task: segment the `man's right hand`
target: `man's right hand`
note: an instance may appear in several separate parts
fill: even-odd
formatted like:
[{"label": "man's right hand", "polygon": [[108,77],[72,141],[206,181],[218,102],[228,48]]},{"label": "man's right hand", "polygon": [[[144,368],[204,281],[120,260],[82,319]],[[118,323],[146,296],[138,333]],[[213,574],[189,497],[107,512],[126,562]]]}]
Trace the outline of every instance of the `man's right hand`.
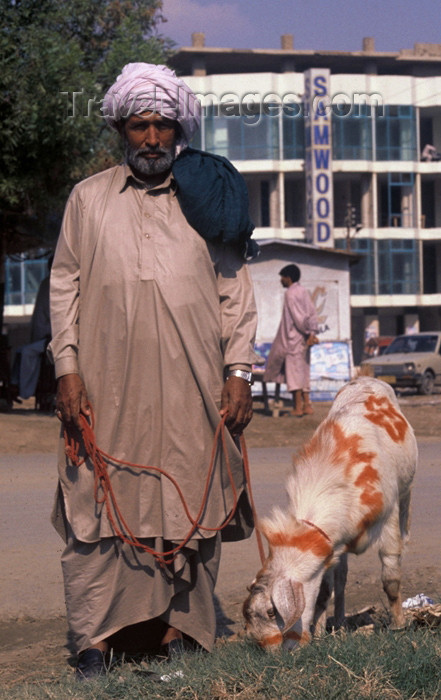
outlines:
[{"label": "man's right hand", "polygon": [[81,428],[80,415],[90,416],[90,409],[86,390],[83,382],[81,378],[78,374],[68,374],[60,377],[57,383],[56,408],[56,416],[67,426],[74,424],[79,430]]}]

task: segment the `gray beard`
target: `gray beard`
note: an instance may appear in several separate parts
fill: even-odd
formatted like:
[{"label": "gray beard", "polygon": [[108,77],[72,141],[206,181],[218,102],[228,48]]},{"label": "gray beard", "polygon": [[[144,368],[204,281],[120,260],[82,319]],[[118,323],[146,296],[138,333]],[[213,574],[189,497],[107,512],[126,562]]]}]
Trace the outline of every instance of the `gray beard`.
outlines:
[{"label": "gray beard", "polygon": [[[174,145],[169,149],[159,147],[155,148],[151,148],[147,147],[138,149],[133,148],[125,139],[125,158],[127,163],[134,169],[143,175],[152,175],[161,173],[170,170],[175,158],[175,147]],[[159,158],[153,159],[144,158],[144,155],[153,153],[161,154]]]}]

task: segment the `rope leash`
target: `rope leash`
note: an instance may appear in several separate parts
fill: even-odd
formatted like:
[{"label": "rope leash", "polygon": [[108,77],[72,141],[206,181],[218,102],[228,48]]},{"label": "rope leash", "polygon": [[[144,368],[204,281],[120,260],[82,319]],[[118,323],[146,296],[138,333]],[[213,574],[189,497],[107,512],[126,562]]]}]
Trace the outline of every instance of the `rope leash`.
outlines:
[{"label": "rope leash", "polygon": [[[191,515],[180,487],[176,480],[160,467],[148,465],[141,465],[112,457],[97,446],[94,430],[95,419],[91,406],[90,423],[84,415],[80,414],[81,432],[86,456],[90,459],[94,472],[94,497],[97,504],[104,504],[109,522],[116,536],[126,543],[149,553],[162,567],[172,563],[197,530],[217,532],[225,528],[233,518],[238,504],[238,499],[226,443],[225,428],[226,414],[219,422],[215,432],[208,471],[200,507],[195,518]],[[119,507],[107,470],[107,462],[130,468],[153,471],[166,477],[175,487],[187,518],[191,526],[185,538],[175,547],[165,552],[160,552],[139,541],[128,525]],[[224,452],[226,467],[230,485],[233,493],[233,507],[230,514],[220,526],[216,527],[203,526],[200,521],[207,504],[210,483],[214,469],[216,453],[220,444]],[[79,467],[87,460],[79,457],[80,443],[64,429],[65,453],[75,467]],[[244,438],[241,434],[240,441],[242,451],[244,471],[254,522],[258,522],[251,487],[248,455]],[[256,533],[260,557],[263,564],[265,556],[260,532],[256,528]],[[102,496],[98,495],[101,486]]]},{"label": "rope leash", "polygon": [[250,503],[252,511],[254,526],[255,524],[255,530],[259,554],[262,566],[266,559],[261,532],[260,531],[257,526],[258,519],[251,486],[251,482],[249,460],[245,439],[242,433],[240,437],[240,442],[243,460],[245,479],[247,485]]}]

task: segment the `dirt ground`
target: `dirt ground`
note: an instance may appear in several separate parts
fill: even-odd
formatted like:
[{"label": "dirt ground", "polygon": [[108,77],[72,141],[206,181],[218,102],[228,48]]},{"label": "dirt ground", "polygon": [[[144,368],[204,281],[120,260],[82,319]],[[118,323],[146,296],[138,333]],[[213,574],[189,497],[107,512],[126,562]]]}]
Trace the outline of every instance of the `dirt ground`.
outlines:
[{"label": "dirt ground", "polygon": [[[65,667],[69,655],[66,645],[66,622],[62,613],[39,616],[34,610],[29,614],[19,585],[15,579],[6,577],[6,585],[2,580],[2,596],[14,596],[14,610],[21,610],[12,616],[0,611],[0,681],[9,685],[27,679],[56,677]],[[53,415],[35,413],[31,400],[9,412],[0,413],[0,457],[5,457],[8,464],[20,459],[20,455],[53,455],[60,424]],[[291,454],[310,438],[317,425],[327,414],[331,403],[315,403],[315,414],[301,419],[285,416],[275,418],[264,414],[262,406],[256,402],[254,419],[246,431],[247,448],[272,448],[261,452],[270,455],[279,448],[291,448],[283,454]],[[441,429],[441,393],[427,398],[408,394],[399,398],[402,410],[414,428],[417,438],[431,446],[432,467],[438,476],[433,487],[439,495],[440,480],[436,457]],[[441,597],[441,574],[438,561],[434,561],[433,547],[421,547],[418,553],[418,566],[408,573],[408,590],[415,594],[423,591],[432,595],[437,592]],[[223,566],[225,582],[221,591],[223,603],[220,622],[236,631],[240,613],[236,592],[242,590],[243,582],[234,580],[234,558],[227,553]],[[378,601],[378,580],[376,575],[364,576],[360,570],[353,570],[348,581],[348,606],[353,612]],[[41,599],[41,610],[48,610],[52,588],[48,585],[37,592]],[[38,488],[38,471],[33,476],[32,488]],[[45,561],[42,557],[38,562],[44,572]],[[431,526],[439,529],[439,517]],[[11,561],[16,553],[11,547]],[[0,522],[4,523],[4,516],[0,515]],[[424,503],[417,506],[424,510]]]},{"label": "dirt ground", "polygon": [[[21,405],[15,404],[11,412],[0,412],[0,454],[19,454],[37,452],[53,453],[59,429],[59,421],[52,415],[35,412],[33,399],[29,399]],[[314,402],[315,413],[311,416],[305,416],[299,419],[288,416],[288,403],[285,403],[285,409],[279,420],[264,414],[262,404],[255,400],[253,418],[245,433],[247,445],[251,447],[299,446],[311,437],[312,433],[327,414],[331,405],[331,402]],[[399,397],[400,406],[418,436],[441,438],[441,391],[428,397],[403,392]]]}]

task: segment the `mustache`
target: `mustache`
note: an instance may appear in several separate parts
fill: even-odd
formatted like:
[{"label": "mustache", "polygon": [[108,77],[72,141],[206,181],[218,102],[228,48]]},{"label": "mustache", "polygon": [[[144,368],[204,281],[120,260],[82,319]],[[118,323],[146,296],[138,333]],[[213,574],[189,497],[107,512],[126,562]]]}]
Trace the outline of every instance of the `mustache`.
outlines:
[{"label": "mustache", "polygon": [[159,146],[155,147],[146,147],[135,150],[132,154],[136,157],[138,156],[149,155],[166,155],[169,153],[169,149],[164,148]]}]

